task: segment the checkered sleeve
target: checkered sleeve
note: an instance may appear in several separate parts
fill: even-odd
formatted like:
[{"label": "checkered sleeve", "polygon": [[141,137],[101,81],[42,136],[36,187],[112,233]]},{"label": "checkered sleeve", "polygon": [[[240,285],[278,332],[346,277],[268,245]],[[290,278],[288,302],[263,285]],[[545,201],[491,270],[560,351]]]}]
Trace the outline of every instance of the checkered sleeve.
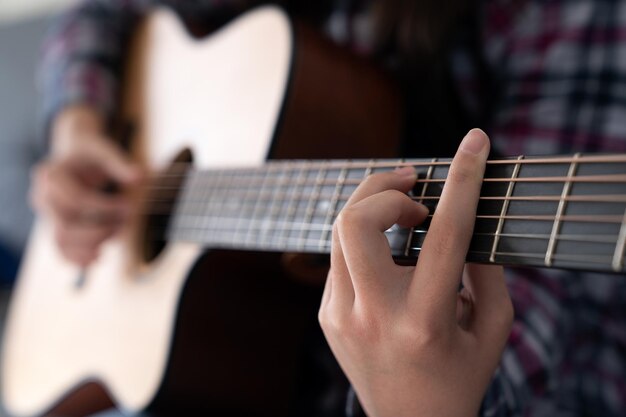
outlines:
[{"label": "checkered sleeve", "polygon": [[[575,152],[626,152],[626,48],[626,3],[617,1],[568,0],[556,1],[526,0],[489,0],[484,2],[481,26],[483,60],[491,85],[477,88],[471,69],[457,78],[476,88],[473,95],[468,93],[466,102],[487,113],[485,128],[490,134],[494,148],[502,155],[568,154]],[[626,398],[624,357],[626,310],[623,306],[626,285],[615,277],[550,270],[528,270],[507,270],[509,288],[516,312],[514,326],[500,365],[483,403],[482,416],[561,415],[566,409],[587,410],[594,415],[622,415]]]},{"label": "checkered sleeve", "polygon": [[150,0],[88,0],[79,4],[60,17],[50,30],[44,42],[39,78],[43,101],[43,109],[46,122],[50,121],[59,110],[71,104],[87,104],[101,111],[103,115],[108,116],[112,114],[115,103],[125,42],[138,17],[154,2]]},{"label": "checkered sleeve", "polygon": [[563,154],[577,152],[626,152],[626,62],[626,3],[618,1],[569,0],[555,1],[529,0],[515,0],[499,1],[491,0],[486,2],[483,20],[483,50],[495,91],[490,108],[490,130],[496,147],[505,155]]},{"label": "checkered sleeve", "polygon": [[253,3],[245,0],[208,0],[193,2],[178,0],[84,0],[60,17],[50,30],[43,44],[43,51],[39,74],[39,83],[42,96],[44,117],[47,124],[61,108],[77,103],[87,104],[97,109],[107,118],[113,114],[117,98],[123,58],[128,39],[139,18],[155,5],[168,5],[184,16],[192,16],[200,21],[203,19],[210,20],[212,15],[240,12]]}]

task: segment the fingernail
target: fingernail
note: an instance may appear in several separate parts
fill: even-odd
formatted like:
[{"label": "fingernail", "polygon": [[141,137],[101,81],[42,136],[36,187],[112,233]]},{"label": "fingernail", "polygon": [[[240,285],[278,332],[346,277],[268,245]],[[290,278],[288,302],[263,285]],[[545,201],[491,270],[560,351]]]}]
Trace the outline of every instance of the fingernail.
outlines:
[{"label": "fingernail", "polygon": [[410,166],[406,166],[402,167],[399,167],[394,170],[395,173],[401,176],[406,177],[415,176],[416,172],[414,167]]},{"label": "fingernail", "polygon": [[460,146],[460,149],[470,153],[476,155],[480,154],[486,146],[488,142],[484,133],[479,129],[474,129],[467,133]]}]

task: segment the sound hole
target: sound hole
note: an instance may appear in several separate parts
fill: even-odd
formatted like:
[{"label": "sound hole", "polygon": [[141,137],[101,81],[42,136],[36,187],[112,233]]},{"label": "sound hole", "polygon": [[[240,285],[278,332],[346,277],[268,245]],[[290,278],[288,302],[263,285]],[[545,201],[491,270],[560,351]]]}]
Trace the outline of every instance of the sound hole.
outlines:
[{"label": "sound hole", "polygon": [[149,185],[145,205],[146,218],[142,242],[142,258],[144,262],[148,263],[154,260],[163,250],[167,242],[167,234],[172,216],[183,184],[189,169],[192,165],[193,157],[190,150],[186,149],[180,153],[165,170],[152,178]]}]

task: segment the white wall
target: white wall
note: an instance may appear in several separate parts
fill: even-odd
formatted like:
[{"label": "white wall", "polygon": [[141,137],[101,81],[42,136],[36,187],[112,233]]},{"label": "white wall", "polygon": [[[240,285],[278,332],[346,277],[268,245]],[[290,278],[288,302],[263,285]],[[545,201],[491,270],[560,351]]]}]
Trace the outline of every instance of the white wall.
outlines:
[{"label": "white wall", "polygon": [[76,1],[77,0],[0,0],[0,22],[4,22],[13,21],[57,11],[67,6]]}]

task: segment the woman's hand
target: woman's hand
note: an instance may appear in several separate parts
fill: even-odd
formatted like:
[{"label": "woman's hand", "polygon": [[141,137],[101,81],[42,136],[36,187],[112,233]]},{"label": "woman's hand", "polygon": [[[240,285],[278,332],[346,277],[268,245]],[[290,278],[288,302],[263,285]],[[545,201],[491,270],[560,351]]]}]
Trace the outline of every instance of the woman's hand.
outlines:
[{"label": "woman's hand", "polygon": [[51,153],[49,158],[35,167],[31,192],[31,201],[36,210],[46,216],[52,221],[56,240],[63,255],[69,260],[82,266],[86,266],[96,258],[101,244],[118,231],[130,214],[131,207],[127,197],[122,193],[111,194],[103,191],[113,183],[123,188],[137,185],[141,177],[140,169],[130,162],[119,148],[103,134],[103,128],[101,120],[95,111],[86,107],[71,107],[60,113],[52,127]]},{"label": "woman's hand", "polygon": [[[320,323],[333,352],[353,385],[362,404],[370,417],[475,417],[488,384],[498,363],[511,326],[513,311],[501,268],[492,266],[464,265],[472,233],[485,164],[489,149],[489,140],[481,130],[474,130],[468,133],[454,159],[437,209],[415,268],[394,264],[384,231],[394,224],[413,227],[428,216],[428,210],[405,195],[414,185],[417,176],[412,168],[371,176],[355,191],[334,225],[330,270],[319,314]],[[465,288],[459,293],[461,278]]]}]

